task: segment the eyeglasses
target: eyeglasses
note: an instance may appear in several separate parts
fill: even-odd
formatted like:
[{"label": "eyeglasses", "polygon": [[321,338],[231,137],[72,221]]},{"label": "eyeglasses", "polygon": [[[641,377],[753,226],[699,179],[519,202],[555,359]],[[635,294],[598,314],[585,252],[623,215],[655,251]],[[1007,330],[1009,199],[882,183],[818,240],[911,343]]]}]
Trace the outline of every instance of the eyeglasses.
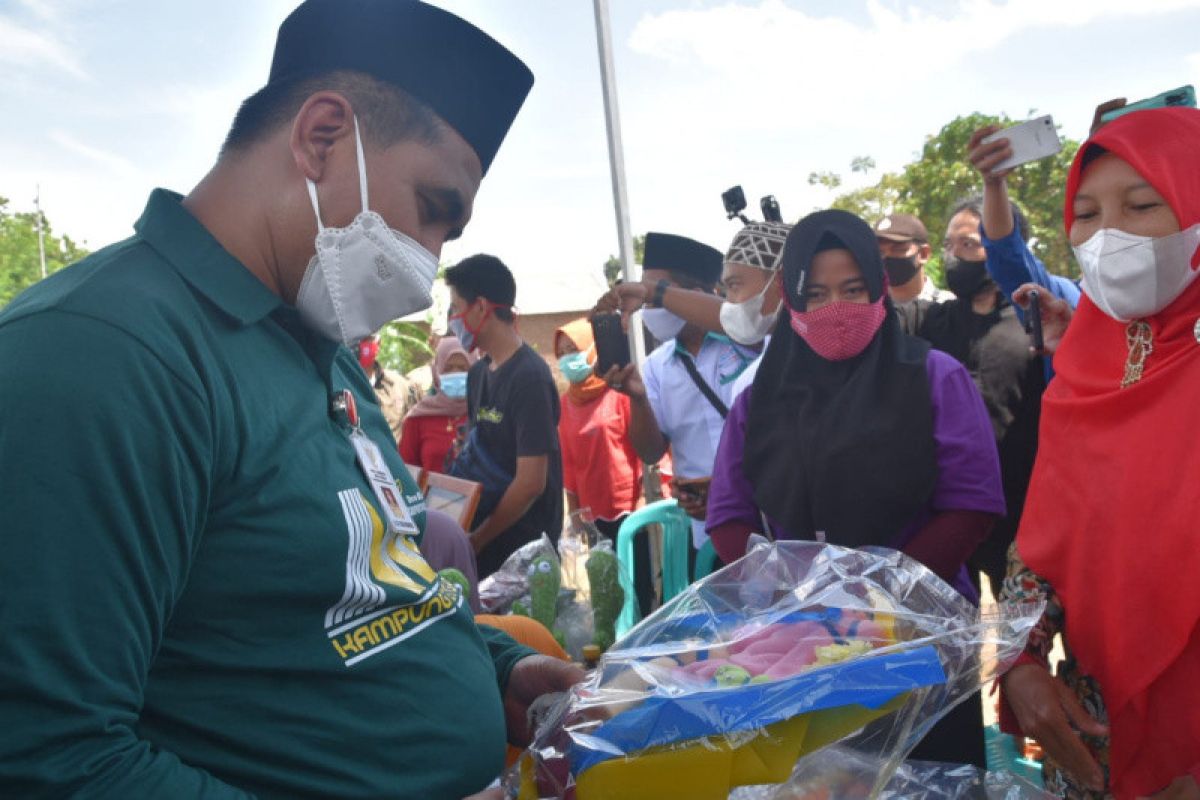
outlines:
[{"label": "eyeglasses", "polygon": [[983,247],[982,242],[978,237],[961,237],[957,239],[946,239],[943,245],[943,252],[950,253],[957,250],[976,250]]}]

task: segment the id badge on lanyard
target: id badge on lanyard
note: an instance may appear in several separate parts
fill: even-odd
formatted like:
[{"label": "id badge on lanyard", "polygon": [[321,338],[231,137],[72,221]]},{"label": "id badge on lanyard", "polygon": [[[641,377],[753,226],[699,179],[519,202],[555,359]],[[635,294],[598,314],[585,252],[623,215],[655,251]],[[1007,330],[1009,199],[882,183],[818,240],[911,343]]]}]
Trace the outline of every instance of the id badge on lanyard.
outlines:
[{"label": "id badge on lanyard", "polygon": [[399,489],[378,446],[362,432],[353,395],[349,390],[342,390],[340,399],[351,427],[349,438],[355,451],[358,464],[371,486],[382,510],[390,531],[403,534],[416,535],[419,530],[407,508],[402,502]]}]

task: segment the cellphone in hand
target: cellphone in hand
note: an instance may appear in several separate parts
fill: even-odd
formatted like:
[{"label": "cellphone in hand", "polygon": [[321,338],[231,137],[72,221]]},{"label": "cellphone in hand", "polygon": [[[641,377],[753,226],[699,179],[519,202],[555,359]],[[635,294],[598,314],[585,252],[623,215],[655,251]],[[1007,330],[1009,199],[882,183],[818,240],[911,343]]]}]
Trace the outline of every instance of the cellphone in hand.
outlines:
[{"label": "cellphone in hand", "polygon": [[1030,291],[1028,295],[1029,307],[1027,312],[1029,319],[1033,344],[1036,351],[1040,353],[1045,347],[1042,325],[1040,302],[1040,291],[1035,289]]},{"label": "cellphone in hand", "polygon": [[984,138],[982,142],[987,143],[1003,138],[1008,139],[1012,150],[1012,156],[995,166],[994,170],[1008,169],[1056,154],[1063,148],[1051,115],[1045,115],[994,133]]},{"label": "cellphone in hand", "polygon": [[620,368],[627,366],[631,360],[627,335],[622,328],[620,315],[616,313],[595,314],[591,320],[597,356],[596,370],[599,375],[603,375],[613,366]]},{"label": "cellphone in hand", "polygon": [[1193,86],[1189,84],[1175,89],[1164,92],[1158,95],[1105,112],[1100,118],[1101,123],[1107,123],[1123,115],[1140,110],[1175,106],[1196,108],[1197,104],[1196,94]]}]

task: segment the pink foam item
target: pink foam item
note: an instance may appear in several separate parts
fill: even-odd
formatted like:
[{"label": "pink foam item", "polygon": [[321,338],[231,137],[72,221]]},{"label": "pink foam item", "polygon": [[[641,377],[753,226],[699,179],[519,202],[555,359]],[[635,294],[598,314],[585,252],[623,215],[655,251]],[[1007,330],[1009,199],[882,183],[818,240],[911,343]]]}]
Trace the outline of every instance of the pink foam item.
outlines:
[{"label": "pink foam item", "polygon": [[772,655],[761,656],[756,656],[746,653],[734,654],[730,659],[732,663],[743,668],[754,677],[765,674],[770,667],[777,663],[778,658]]}]

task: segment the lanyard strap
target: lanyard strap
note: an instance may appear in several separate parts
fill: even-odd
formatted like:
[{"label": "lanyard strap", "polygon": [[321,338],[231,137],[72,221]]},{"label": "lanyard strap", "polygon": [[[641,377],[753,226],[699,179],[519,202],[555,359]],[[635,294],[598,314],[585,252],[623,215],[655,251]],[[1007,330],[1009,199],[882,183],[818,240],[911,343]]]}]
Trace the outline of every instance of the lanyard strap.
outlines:
[{"label": "lanyard strap", "polygon": [[728,408],[712,388],[700,374],[692,358],[687,355],[681,355],[680,357],[689,376],[696,386],[707,400],[723,419],[727,418],[729,412]]}]

